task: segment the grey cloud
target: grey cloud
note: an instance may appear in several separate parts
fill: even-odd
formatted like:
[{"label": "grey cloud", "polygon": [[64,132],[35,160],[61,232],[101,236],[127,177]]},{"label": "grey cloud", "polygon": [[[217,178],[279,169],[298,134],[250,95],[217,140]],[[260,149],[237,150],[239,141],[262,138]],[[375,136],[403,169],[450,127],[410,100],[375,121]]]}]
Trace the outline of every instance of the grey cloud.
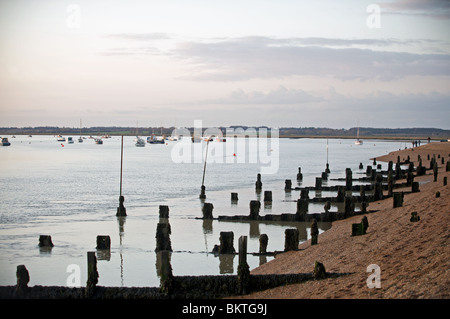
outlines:
[{"label": "grey cloud", "polygon": [[399,0],[399,1],[380,3],[381,8],[382,6],[383,13],[405,15],[411,15],[424,16],[432,18],[441,19],[450,19],[450,1],[446,0]]},{"label": "grey cloud", "polygon": [[[173,53],[173,57],[187,61],[195,66],[195,72],[187,77],[188,79],[218,81],[245,80],[256,78],[282,77],[296,75],[329,76],[344,79],[353,79],[366,80],[376,78],[382,80],[391,80],[410,75],[450,75],[450,54],[418,54],[402,52],[392,52],[355,48],[330,48],[316,45],[310,46],[302,46],[291,44],[286,40],[271,39],[262,37],[251,37],[245,38],[231,39],[214,43],[198,43],[190,42],[181,44]],[[324,38],[321,43],[328,42]]]}]

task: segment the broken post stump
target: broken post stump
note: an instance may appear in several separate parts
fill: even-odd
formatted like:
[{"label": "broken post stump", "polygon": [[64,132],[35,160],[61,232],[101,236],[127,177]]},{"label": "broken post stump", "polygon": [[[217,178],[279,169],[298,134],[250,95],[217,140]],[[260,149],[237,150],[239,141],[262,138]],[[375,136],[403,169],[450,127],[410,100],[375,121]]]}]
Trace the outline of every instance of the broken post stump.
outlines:
[{"label": "broken post stump", "polygon": [[298,217],[299,220],[304,220],[308,211],[309,201],[306,199],[298,199],[297,202],[297,209],[296,213]]},{"label": "broken post stump", "polygon": [[96,241],[97,244],[96,249],[103,250],[109,250],[111,246],[111,241],[110,236],[106,235],[98,235]]},{"label": "broken post stump", "polygon": [[338,186],[336,201],[339,202],[344,202],[345,198],[345,188],[342,186]]},{"label": "broken post stump", "polygon": [[238,193],[232,192],[231,195],[231,201],[238,201]]},{"label": "broken post stump", "polygon": [[347,191],[351,191],[352,187],[352,172],[350,168],[346,168],[346,183],[345,190]]},{"label": "broken post stump", "polygon": [[161,218],[168,219],[169,217],[169,206],[165,205],[159,205],[159,218]]},{"label": "broken post stump", "polygon": [[419,187],[419,182],[413,182],[412,185],[412,193],[419,192],[420,192]]},{"label": "broken post stump", "polygon": [[204,219],[213,219],[213,209],[214,207],[212,203],[204,203],[202,208],[203,218]]},{"label": "broken post stump", "polygon": [[16,287],[16,293],[20,295],[24,294],[27,290],[30,279],[29,273],[25,265],[18,265],[16,271],[16,276],[17,280]]},{"label": "broken post stump", "polygon": [[292,189],[292,181],[290,179],[286,179],[285,182],[285,186],[284,190],[287,191],[291,191]]},{"label": "broken post stump", "polygon": [[318,238],[319,232],[316,219],[313,219],[311,226],[311,231],[310,229],[311,235],[311,245],[317,245],[318,243]]},{"label": "broken post stump", "polygon": [[119,208],[118,206],[116,216],[127,216],[126,211],[126,207],[125,209],[123,202],[124,204],[124,196],[119,196]]},{"label": "broken post stump", "polygon": [[284,250],[285,252],[298,249],[299,233],[298,229],[294,228],[295,229],[286,229],[285,232],[285,245]]},{"label": "broken post stump", "polygon": [[412,212],[411,215],[410,222],[418,222],[420,219],[420,217],[417,212]]},{"label": "broken post stump", "polygon": [[251,200],[250,203],[250,216],[249,214],[250,219],[255,220],[257,220],[259,217],[259,213],[261,205],[260,201],[256,200]]},{"label": "broken post stump", "polygon": [[403,202],[404,194],[403,192],[393,193],[393,208],[401,207],[403,206]]},{"label": "broken post stump", "polygon": [[156,245],[155,252],[167,250],[168,251],[172,251],[170,236],[171,230],[170,224],[168,222],[166,223],[158,223],[157,225],[156,236]]},{"label": "broken post stump", "polygon": [[40,235],[39,240],[39,247],[54,247],[54,243],[53,245],[51,237],[50,235]]},{"label": "broken post stump", "polygon": [[234,239],[234,234],[231,230],[227,232],[220,232],[220,236],[219,241],[220,239],[220,244],[218,252],[220,254],[233,254],[235,253],[234,244],[233,245]]},{"label": "broken post stump", "polygon": [[325,268],[323,264],[317,261],[315,261],[315,263],[313,273],[313,278],[317,280],[318,279],[326,279],[326,272]]},{"label": "broken post stump", "polygon": [[264,254],[267,252],[268,239],[268,235],[266,234],[261,234],[259,238],[260,247],[259,249],[259,253]]},{"label": "broken post stump", "polygon": [[265,191],[264,194],[264,202],[272,202],[272,191]]},{"label": "broken post stump", "polygon": [[307,189],[301,189],[300,194],[300,199],[310,200],[309,199],[309,190]]},{"label": "broken post stump", "polygon": [[315,184],[315,189],[317,190],[321,190],[322,188],[322,178],[320,177],[316,177]]},{"label": "broken post stump", "polygon": [[447,179],[446,175],[443,179],[443,186],[446,186],[447,184]]}]

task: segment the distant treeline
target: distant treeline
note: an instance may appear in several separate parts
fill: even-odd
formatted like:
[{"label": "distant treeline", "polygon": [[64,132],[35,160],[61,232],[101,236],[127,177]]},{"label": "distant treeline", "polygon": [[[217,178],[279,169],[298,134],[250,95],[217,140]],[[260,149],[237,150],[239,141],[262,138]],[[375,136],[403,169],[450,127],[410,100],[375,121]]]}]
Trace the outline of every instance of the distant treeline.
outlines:
[{"label": "distant treeline", "polygon": [[[437,139],[450,137],[450,130],[446,130],[435,128],[372,128],[360,127],[359,132],[360,138],[428,138]],[[133,135],[148,136],[152,134],[161,135],[171,135],[175,128],[153,127],[135,129],[137,127],[120,127],[114,126],[108,127],[97,127],[81,128],[81,134],[85,136],[114,135],[135,136]],[[357,128],[344,129],[340,129],[309,127],[295,128],[297,127],[283,127],[279,129],[279,137],[286,137],[297,138],[304,137],[332,137],[355,138],[357,134]],[[0,135],[31,135],[35,134],[54,135],[80,135],[80,128],[61,127],[51,126],[40,126],[38,127],[6,127],[0,128]],[[266,128],[270,136],[270,128],[266,126],[257,127],[241,126],[232,126],[228,127],[219,127],[225,135],[227,128],[232,129],[241,128],[245,131],[253,128],[257,131],[261,128]],[[191,132],[195,131],[193,127],[186,128]]]}]

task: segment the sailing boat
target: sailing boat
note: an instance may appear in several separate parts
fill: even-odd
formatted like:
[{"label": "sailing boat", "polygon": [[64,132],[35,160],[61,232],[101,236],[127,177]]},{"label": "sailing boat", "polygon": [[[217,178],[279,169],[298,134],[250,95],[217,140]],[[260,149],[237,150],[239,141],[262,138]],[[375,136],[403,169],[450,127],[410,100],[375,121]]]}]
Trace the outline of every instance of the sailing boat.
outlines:
[{"label": "sailing boat", "polygon": [[81,136],[81,131],[82,127],[81,122],[81,118],[80,120],[80,136],[78,140],[79,143],[82,143],[83,141],[82,137]]},{"label": "sailing boat", "polygon": [[358,122],[357,135],[357,140],[355,141],[355,145],[362,145],[363,143],[363,142],[359,137],[359,124]]}]

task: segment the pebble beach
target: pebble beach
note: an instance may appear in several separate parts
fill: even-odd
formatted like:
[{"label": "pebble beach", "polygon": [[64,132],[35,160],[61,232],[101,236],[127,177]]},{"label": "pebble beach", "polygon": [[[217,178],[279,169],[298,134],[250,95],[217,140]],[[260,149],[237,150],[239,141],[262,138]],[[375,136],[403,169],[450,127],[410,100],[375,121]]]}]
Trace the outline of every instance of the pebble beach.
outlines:
[{"label": "pebble beach", "polygon": [[[433,299],[446,299],[450,297],[450,229],[450,186],[443,183],[444,177],[449,177],[450,172],[446,172],[446,164],[450,157],[450,142],[435,142],[418,147],[396,151],[376,158],[377,161],[397,161],[398,155],[403,162],[409,155],[414,165],[418,165],[418,155],[421,155],[424,166],[429,167],[428,155],[436,157],[438,165],[438,177],[435,183],[433,173],[430,169],[424,176],[414,177],[420,185],[420,193],[405,193],[402,207],[393,208],[393,197],[370,203],[366,215],[369,225],[366,235],[352,237],[352,224],[361,222],[361,215],[333,222],[331,228],[318,236],[318,245],[311,246],[311,240],[302,243],[297,251],[291,251],[277,255],[275,259],[251,271],[251,274],[276,274],[311,273],[317,260],[321,262],[328,273],[348,273],[348,275],[336,278],[330,278],[283,286],[232,298],[257,299],[323,299],[327,298],[348,299],[414,299],[418,298]],[[368,279],[372,274],[369,265],[378,265],[380,272],[380,287],[369,288]],[[416,212],[421,219],[417,222],[410,222],[411,212]],[[409,187],[404,189],[398,188],[394,192],[410,191]],[[440,163],[444,157],[445,164]]]}]

